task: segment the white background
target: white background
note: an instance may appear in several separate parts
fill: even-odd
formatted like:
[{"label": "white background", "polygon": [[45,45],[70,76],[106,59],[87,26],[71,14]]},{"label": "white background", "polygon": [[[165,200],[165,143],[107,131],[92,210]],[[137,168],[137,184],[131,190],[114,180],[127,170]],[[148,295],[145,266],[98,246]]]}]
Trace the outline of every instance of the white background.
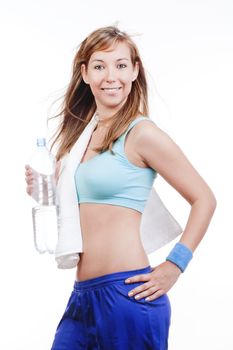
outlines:
[{"label": "white background", "polygon": [[[233,40],[233,4],[231,0],[204,0],[106,1],[42,0],[38,1],[20,0],[9,0],[1,4],[0,13],[1,53],[0,76],[1,110],[0,146],[1,150],[1,252],[0,256],[1,276],[0,320],[1,324],[0,348],[6,350],[41,350],[50,348],[57,324],[63,312],[73,285],[75,270],[58,270],[52,256],[40,255],[36,253],[33,246],[31,216],[31,200],[25,193],[24,164],[28,161],[34,146],[35,138],[46,132],[46,120],[51,103],[64,92],[70,78],[72,60],[78,44],[94,29],[119,22],[119,28],[133,34],[140,34],[134,38],[139,47],[146,68],[149,75],[151,116],[178,144],[212,189],[218,201],[216,212],[205,237],[195,252],[193,260],[169,293],[172,306],[172,322],[170,330],[169,350],[228,350],[233,348],[232,327],[233,299],[232,265],[232,155],[230,151],[232,144]],[[157,178],[155,185],[158,192],[179,222],[184,226],[188,217],[190,206],[182,197],[161,178]],[[174,244],[173,242],[149,256],[152,267],[162,262]]]}]

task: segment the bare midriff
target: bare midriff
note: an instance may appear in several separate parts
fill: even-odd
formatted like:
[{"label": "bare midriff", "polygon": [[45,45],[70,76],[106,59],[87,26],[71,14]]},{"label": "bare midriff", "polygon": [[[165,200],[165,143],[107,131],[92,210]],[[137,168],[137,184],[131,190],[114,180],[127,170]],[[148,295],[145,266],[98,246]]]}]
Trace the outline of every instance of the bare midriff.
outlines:
[{"label": "bare midriff", "polygon": [[142,244],[140,236],[140,229],[141,213],[133,209],[125,207],[107,204],[87,203],[79,204],[81,226],[83,242],[83,253],[80,253],[80,258],[77,271],[76,280],[81,281],[116,272],[143,268],[149,265],[149,261]]},{"label": "bare midriff", "polygon": [[[140,224],[142,213],[133,209],[121,206],[107,204],[93,203],[79,203],[80,220],[83,243],[83,253],[81,253],[77,271],[76,279],[80,281],[116,272],[138,269],[143,268],[149,265],[149,261],[142,244],[140,236]],[[136,165],[145,167],[146,165],[139,155],[135,151],[133,135],[135,131],[134,128],[127,134],[127,141],[125,145],[125,152],[128,159]],[[105,128],[98,127],[93,133],[82,160],[84,162],[97,154],[91,149],[100,145],[104,136]]]}]

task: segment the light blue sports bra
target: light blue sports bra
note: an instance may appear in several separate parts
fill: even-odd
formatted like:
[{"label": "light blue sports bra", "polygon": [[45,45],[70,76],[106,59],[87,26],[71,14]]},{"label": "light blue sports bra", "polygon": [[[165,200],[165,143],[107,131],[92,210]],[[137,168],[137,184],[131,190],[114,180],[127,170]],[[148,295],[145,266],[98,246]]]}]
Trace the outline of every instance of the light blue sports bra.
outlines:
[{"label": "light blue sports bra", "polygon": [[140,167],[135,165],[128,160],[124,150],[125,138],[130,129],[136,124],[142,120],[148,120],[153,121],[147,117],[142,116],[133,120],[129,125],[127,129],[113,144],[112,150],[113,150],[115,154],[113,154],[108,150],[98,154],[88,160],[81,163],[78,166],[75,173],[75,180],[78,203],[97,203],[108,204],[126,207],[134,209],[142,213],[144,208],[157,173],[154,169],[148,167],[146,168]]}]

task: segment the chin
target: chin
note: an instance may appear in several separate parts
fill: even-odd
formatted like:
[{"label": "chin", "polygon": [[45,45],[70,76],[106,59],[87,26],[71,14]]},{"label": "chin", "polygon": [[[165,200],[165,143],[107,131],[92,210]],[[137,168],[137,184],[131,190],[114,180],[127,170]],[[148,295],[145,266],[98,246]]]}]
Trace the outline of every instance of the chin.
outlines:
[{"label": "chin", "polygon": [[105,104],[104,106],[107,108],[115,109],[119,110],[123,105],[123,103],[117,103],[113,104]]},{"label": "chin", "polygon": [[127,99],[127,96],[126,98],[118,100],[119,101],[99,101],[101,105],[107,108],[116,108],[120,109],[125,103]]}]

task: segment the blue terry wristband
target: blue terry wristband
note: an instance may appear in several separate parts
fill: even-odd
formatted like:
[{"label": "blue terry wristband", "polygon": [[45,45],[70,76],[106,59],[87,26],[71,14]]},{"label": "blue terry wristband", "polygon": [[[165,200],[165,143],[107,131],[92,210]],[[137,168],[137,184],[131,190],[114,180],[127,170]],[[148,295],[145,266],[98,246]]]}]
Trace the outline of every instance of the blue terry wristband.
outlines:
[{"label": "blue terry wristband", "polygon": [[193,256],[193,254],[191,250],[185,245],[183,243],[177,242],[174,247],[169,254],[166,259],[166,261],[170,261],[177,265],[183,273]]}]

